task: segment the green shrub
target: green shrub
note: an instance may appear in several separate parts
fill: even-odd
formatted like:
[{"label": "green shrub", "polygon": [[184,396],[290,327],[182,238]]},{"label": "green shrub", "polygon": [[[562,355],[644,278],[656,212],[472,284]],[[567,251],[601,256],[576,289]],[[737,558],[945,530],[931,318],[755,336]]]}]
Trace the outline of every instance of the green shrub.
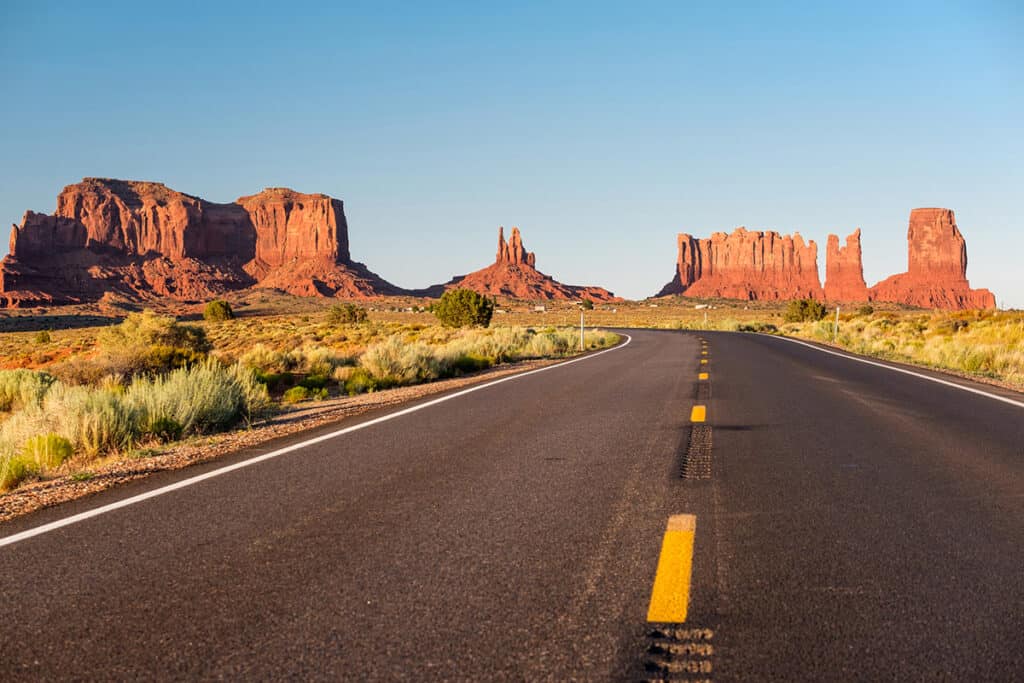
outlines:
[{"label": "green shrub", "polygon": [[259,383],[253,371],[238,366],[226,367],[210,359],[193,367],[180,369],[153,379],[136,379],[126,394],[127,402],[143,415],[142,424],[152,425],[162,418],[167,418],[180,425],[184,434],[202,433],[221,430],[265,407],[268,400],[265,386]]},{"label": "green shrub", "polygon": [[856,313],[861,316],[871,316],[874,312],[874,307],[868,304],[864,304],[857,308]]},{"label": "green shrub", "polygon": [[44,331],[38,331],[34,336],[34,342],[37,344],[43,344],[51,342],[52,340],[51,336],[48,331],[42,330]]},{"label": "green shrub", "polygon": [[43,468],[57,468],[67,459],[71,457],[74,451],[72,443],[67,439],[55,433],[42,434],[28,439],[22,449],[22,455],[33,460]]},{"label": "green shrub", "polygon": [[224,300],[217,299],[209,302],[205,307],[203,316],[206,321],[215,322],[229,320],[235,317],[229,303]]},{"label": "green shrub", "polygon": [[378,383],[367,370],[361,367],[357,367],[350,372],[344,383],[344,389],[347,394],[351,396],[374,391],[378,389]]},{"label": "green shrub", "polygon": [[39,472],[39,468],[34,459],[21,455],[23,456],[12,456],[0,459],[0,490],[9,490],[14,488],[27,479],[37,476]]},{"label": "green shrub", "polygon": [[407,344],[397,337],[389,337],[386,341],[369,347],[360,358],[359,365],[369,373],[377,383],[379,387],[411,384],[436,379],[442,374],[441,363],[433,348],[425,344],[419,343]]},{"label": "green shrub", "polygon": [[121,374],[130,377],[142,374],[156,375],[167,371],[190,366],[203,360],[212,347],[202,328],[190,325],[180,325],[173,317],[160,315],[148,310],[141,313],[130,313],[120,325],[104,329],[99,336],[99,345],[103,353],[95,363],[98,367],[87,375]]},{"label": "green shrub", "polygon": [[367,311],[363,308],[353,303],[346,303],[332,305],[328,312],[328,322],[334,325],[357,323],[365,322],[368,317]]},{"label": "green shrub", "polygon": [[283,399],[285,403],[297,403],[309,400],[325,400],[328,396],[328,392],[326,388],[314,389],[299,385],[290,389],[284,393]]},{"label": "green shrub", "polygon": [[812,299],[800,299],[789,302],[784,316],[785,322],[809,322],[821,320],[827,315],[827,308],[821,303]]},{"label": "green shrub", "polygon": [[173,418],[165,416],[160,416],[151,422],[146,431],[149,434],[158,440],[164,443],[180,440],[184,431],[184,427]]},{"label": "green shrub", "polygon": [[594,305],[593,301],[589,299],[583,298],[580,303],[582,310],[594,310]]},{"label": "green shrub", "polygon": [[464,327],[471,326],[488,327],[492,317],[495,306],[494,301],[472,290],[460,288],[446,291],[434,305],[433,310],[434,314],[442,324],[448,327]]},{"label": "green shrub", "polygon": [[37,405],[41,402],[55,380],[49,373],[22,369],[0,371],[0,411],[8,411],[22,409],[29,406]]},{"label": "green shrub", "polygon": [[282,373],[264,372],[258,369],[254,371],[256,380],[265,386],[268,390],[275,391],[287,386],[292,385],[294,378],[292,374],[286,372]]},{"label": "green shrub", "polygon": [[327,386],[329,379],[326,375],[316,374],[314,375],[309,375],[302,379],[298,384],[300,386],[309,389],[314,389],[318,390]]}]

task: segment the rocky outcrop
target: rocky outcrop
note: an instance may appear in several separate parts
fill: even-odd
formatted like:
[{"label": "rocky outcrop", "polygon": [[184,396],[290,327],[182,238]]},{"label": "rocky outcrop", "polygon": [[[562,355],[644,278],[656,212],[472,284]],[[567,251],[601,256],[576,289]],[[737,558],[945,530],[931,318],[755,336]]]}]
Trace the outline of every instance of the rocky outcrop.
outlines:
[{"label": "rocky outcrop", "polygon": [[300,295],[363,297],[404,292],[350,259],[347,228],[342,201],[320,194],[304,194],[283,188],[271,188],[228,204],[219,204],[169,189],[161,183],[88,178],[61,191],[54,216],[29,211],[11,233],[10,252],[0,263],[0,305],[12,306],[95,301],[108,291],[134,300],[161,297],[200,300],[245,287],[269,287]]},{"label": "rocky outcrop", "polygon": [[868,290],[863,275],[861,240],[861,230],[857,229],[845,239],[845,246],[840,246],[839,237],[833,234],[828,235],[826,250],[826,279],[824,287],[825,300],[832,302],[864,302],[868,300]]},{"label": "rocky outcrop", "polygon": [[677,263],[675,276],[657,295],[682,294],[689,297],[755,300],[783,300],[805,298],[822,298],[823,294],[817,268],[817,246],[814,241],[805,242],[799,234],[783,235],[772,231],[758,232],[739,227],[729,234],[718,231],[705,240],[683,233],[677,236]]},{"label": "rocky outcrop", "polygon": [[911,211],[908,232],[908,271],[888,278],[871,288],[869,295],[872,301],[890,302],[930,308],[958,309],[995,307],[995,295],[987,289],[971,289],[966,277],[967,257],[965,240],[959,230],[952,210],[941,208],[919,208]]},{"label": "rocky outcrop", "polygon": [[433,287],[419,293],[436,296],[448,289],[467,288],[486,295],[528,300],[572,300],[585,298],[595,301],[616,301],[621,300],[607,290],[599,287],[568,285],[555,281],[552,277],[537,270],[535,253],[525,251],[519,228],[513,227],[511,235],[506,242],[503,228],[499,228],[498,248],[495,262],[487,267],[464,276],[454,278],[446,284]]}]

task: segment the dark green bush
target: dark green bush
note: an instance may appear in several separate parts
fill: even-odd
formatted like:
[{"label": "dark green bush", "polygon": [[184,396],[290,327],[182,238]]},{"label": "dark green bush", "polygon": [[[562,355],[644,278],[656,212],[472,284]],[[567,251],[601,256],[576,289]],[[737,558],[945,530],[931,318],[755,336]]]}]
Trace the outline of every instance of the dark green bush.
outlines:
[{"label": "dark green bush", "polygon": [[366,321],[368,317],[367,311],[363,308],[353,303],[346,303],[332,305],[328,313],[328,322],[335,325],[357,323]]},{"label": "dark green bush", "polygon": [[856,311],[857,314],[861,316],[868,316],[874,314],[874,307],[868,304],[866,304],[859,307]]},{"label": "dark green bush", "polygon": [[594,310],[594,304],[591,300],[584,298],[581,302],[581,308],[585,310]]},{"label": "dark green bush", "polygon": [[451,375],[458,375],[471,373],[490,368],[494,364],[492,359],[476,355],[469,354],[460,356],[450,361],[450,371]]},{"label": "dark green bush", "polygon": [[462,327],[471,326],[488,327],[495,307],[494,301],[470,289],[454,289],[445,292],[433,307],[434,314],[443,325],[450,327]]},{"label": "dark green bush", "polygon": [[256,380],[266,386],[269,391],[276,391],[293,384],[294,378],[292,374],[287,372],[278,373],[266,372],[256,369],[255,374]]},{"label": "dark green bush", "polygon": [[804,322],[817,321],[823,319],[827,313],[826,307],[822,304],[812,299],[800,299],[789,302],[784,318],[786,322]]},{"label": "dark green bush", "polygon": [[304,387],[308,389],[313,389],[317,390],[322,389],[327,386],[329,379],[327,376],[320,374],[310,374],[298,382],[298,386]]},{"label": "dark green bush", "polygon": [[203,317],[207,321],[213,322],[229,320],[235,318],[230,305],[227,301],[218,299],[209,302],[204,309]]},{"label": "dark green bush", "polygon": [[328,393],[326,388],[316,389],[312,389],[299,385],[285,392],[283,398],[284,402],[289,403],[297,403],[309,400],[322,400],[328,398]]},{"label": "dark green bush", "polygon": [[380,388],[378,382],[368,371],[363,368],[355,368],[344,382],[344,389],[347,394],[351,396],[374,391]]},{"label": "dark green bush", "polygon": [[151,423],[147,431],[152,436],[162,442],[166,443],[179,440],[183,436],[184,429],[182,425],[172,418],[164,416],[156,419]]},{"label": "dark green bush", "polygon": [[43,330],[36,333],[34,337],[35,344],[42,344],[51,342],[52,340],[51,336],[48,331]]}]

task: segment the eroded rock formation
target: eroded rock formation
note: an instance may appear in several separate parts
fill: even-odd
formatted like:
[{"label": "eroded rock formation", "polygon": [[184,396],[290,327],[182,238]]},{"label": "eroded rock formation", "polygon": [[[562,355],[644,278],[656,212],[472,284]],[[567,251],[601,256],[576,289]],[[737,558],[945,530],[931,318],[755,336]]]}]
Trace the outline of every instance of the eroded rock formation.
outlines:
[{"label": "eroded rock formation", "polygon": [[169,189],[160,183],[88,178],[61,191],[54,216],[29,211],[11,233],[10,252],[0,263],[0,305],[13,306],[96,301],[107,291],[138,300],[161,296],[199,301],[228,291],[252,286],[269,287],[300,295],[363,297],[403,292],[350,259],[347,228],[342,201],[320,194],[304,194],[283,188],[271,188],[228,204],[219,204]]},{"label": "eroded rock formation", "polygon": [[987,289],[971,289],[966,277],[967,257],[965,241],[956,224],[954,211],[943,208],[919,208],[911,211],[908,232],[908,272],[889,277],[870,289],[870,300],[899,303],[930,308],[957,309],[995,307],[995,295]]},{"label": "eroded rock formation", "polygon": [[503,228],[499,228],[498,248],[495,262],[487,267],[464,276],[454,278],[446,284],[433,287],[424,292],[433,295],[438,295],[445,290],[459,287],[472,289],[483,294],[529,300],[568,300],[585,298],[595,301],[613,301],[620,300],[607,290],[599,287],[566,285],[537,270],[535,253],[525,251],[519,228],[513,227],[511,235],[506,242]]},{"label": "eroded rock formation", "polygon": [[805,242],[798,233],[790,236],[771,231],[758,232],[739,227],[730,234],[715,232],[710,238],[698,239],[684,232],[677,237],[677,264],[675,277],[657,295],[682,294],[691,297],[754,300],[782,300],[804,298],[822,298],[823,294],[817,268],[817,246],[814,241]]},{"label": "eroded rock formation", "polygon": [[956,224],[953,210],[925,208],[912,210],[908,235],[908,272],[890,277],[868,289],[863,277],[860,229],[847,236],[845,246],[840,246],[839,236],[829,234],[826,255],[826,283],[823,289],[818,282],[815,242],[805,244],[799,234],[789,237],[773,232],[751,232],[739,227],[732,234],[716,233],[706,239],[698,239],[686,234],[678,234],[676,274],[657,296],[683,294],[690,297],[774,300],[805,298],[851,303],[869,301],[889,302],[929,308],[958,309],[995,307],[995,297],[989,290],[972,290],[966,278],[967,255],[965,241]]},{"label": "eroded rock formation", "polygon": [[826,250],[826,279],[824,287],[824,298],[831,302],[864,302],[868,300],[868,290],[863,275],[861,240],[861,231],[858,229],[846,238],[844,246],[840,246],[839,237],[833,234],[828,235]]}]

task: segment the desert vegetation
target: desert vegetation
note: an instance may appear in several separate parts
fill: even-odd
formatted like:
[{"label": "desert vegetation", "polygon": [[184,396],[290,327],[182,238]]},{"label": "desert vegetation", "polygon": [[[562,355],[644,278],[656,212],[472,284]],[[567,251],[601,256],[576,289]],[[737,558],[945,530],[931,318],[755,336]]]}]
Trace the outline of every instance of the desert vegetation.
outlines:
[{"label": "desert vegetation", "polygon": [[[342,304],[306,314],[250,317],[204,315],[204,322],[182,323],[173,316],[147,311],[129,313],[117,326],[53,331],[43,343],[31,333],[7,333],[24,344],[46,347],[46,354],[33,351],[12,360],[23,366],[0,370],[0,490],[8,490],[35,478],[86,472],[100,460],[128,458],[175,441],[231,429],[294,404],[365,393],[459,376],[513,361],[566,356],[578,352],[579,330],[547,326],[459,327],[370,319],[364,306]],[[588,349],[614,345],[618,335],[592,330],[584,338]]]},{"label": "desert vegetation", "polygon": [[[852,314],[841,315],[836,345],[856,353],[954,371],[1000,381],[1017,388],[1024,388],[1024,314],[1017,312],[979,311],[949,312],[909,312],[901,314],[866,307]],[[782,325],[781,333],[829,343],[833,342],[834,328],[831,320]]]}]

